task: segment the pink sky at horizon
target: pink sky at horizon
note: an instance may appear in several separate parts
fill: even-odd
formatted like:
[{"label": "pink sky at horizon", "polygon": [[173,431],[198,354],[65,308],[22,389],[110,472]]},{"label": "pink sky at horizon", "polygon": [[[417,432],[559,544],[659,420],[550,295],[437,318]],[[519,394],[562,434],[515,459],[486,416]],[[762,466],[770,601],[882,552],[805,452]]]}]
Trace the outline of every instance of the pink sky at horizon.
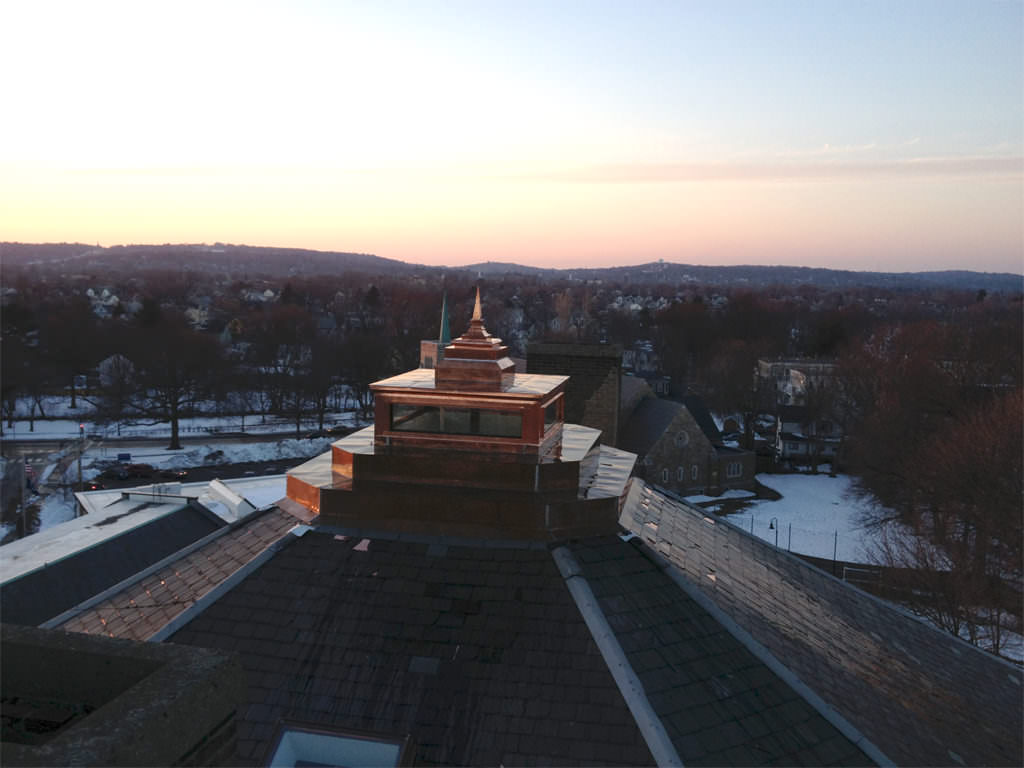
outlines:
[{"label": "pink sky at horizon", "polygon": [[14,119],[0,121],[0,241],[103,243],[215,242],[370,253],[413,263],[459,265],[491,260],[570,268],[664,261],[702,264],[779,264],[877,271],[971,270],[1024,274],[1024,3],[950,0],[793,0],[623,4],[605,0],[505,4],[483,0],[403,2],[186,0],[172,7],[120,0],[36,0],[10,6],[0,68],[19,74],[5,83],[5,106]]},{"label": "pink sky at horizon", "polygon": [[[892,178],[882,185],[846,172],[829,178],[731,178],[707,180],[621,181],[441,176],[388,171],[363,173],[357,184],[347,185],[317,171],[205,172],[196,186],[192,174],[127,174],[116,171],[53,171],[75,181],[63,184],[70,214],[55,222],[47,213],[35,222],[25,215],[16,227],[4,225],[4,239],[31,242],[79,242],[103,244],[225,242],[250,245],[368,253],[411,263],[457,266],[491,260],[556,267],[618,266],[656,261],[717,265],[776,264],[872,271],[924,271],[951,269],[1024,273],[1018,213],[1024,205],[1021,183],[1004,169],[988,174]],[[41,201],[53,188],[37,174],[20,186],[20,205],[30,204],[33,190]],[[99,213],[114,206],[124,215],[118,222],[107,222]],[[179,186],[188,189],[188,205],[181,204]],[[318,190],[312,199],[298,192],[311,186]],[[238,196],[234,205],[217,201]]]}]

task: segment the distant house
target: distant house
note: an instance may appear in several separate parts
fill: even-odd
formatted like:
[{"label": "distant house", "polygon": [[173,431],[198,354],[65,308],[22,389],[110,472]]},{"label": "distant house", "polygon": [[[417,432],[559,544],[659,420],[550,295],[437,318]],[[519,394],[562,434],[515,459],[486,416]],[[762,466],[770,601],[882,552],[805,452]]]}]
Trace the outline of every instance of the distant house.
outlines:
[{"label": "distant house", "polygon": [[769,411],[776,406],[791,405],[805,405],[808,391],[829,385],[836,374],[836,365],[834,361],[817,359],[779,359],[771,360],[762,358],[758,360],[755,372],[755,389],[758,395],[759,407]]},{"label": "distant house", "polygon": [[637,400],[624,424],[618,447],[638,455],[636,475],[658,486],[683,495],[698,493],[718,494],[727,489],[754,489],[755,456],[752,452],[724,445],[720,432],[702,400],[693,394],[679,402],[649,396],[636,398],[635,387],[628,387],[629,394]]},{"label": "distant house", "polygon": [[664,375],[660,358],[654,350],[652,342],[647,340],[642,340],[634,343],[632,347],[623,351],[622,366],[624,371],[645,380],[656,396],[669,396],[671,388],[671,378]]},{"label": "distant house", "polygon": [[791,464],[816,466],[820,463],[831,463],[835,461],[842,435],[839,425],[830,419],[815,417],[806,406],[779,406],[776,422],[775,454],[778,460]]}]

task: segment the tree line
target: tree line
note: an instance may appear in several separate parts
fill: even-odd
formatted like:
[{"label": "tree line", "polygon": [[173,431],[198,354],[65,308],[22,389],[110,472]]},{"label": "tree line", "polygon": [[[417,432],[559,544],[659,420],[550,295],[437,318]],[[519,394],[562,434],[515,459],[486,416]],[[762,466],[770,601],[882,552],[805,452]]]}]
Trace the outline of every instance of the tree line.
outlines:
[{"label": "tree line", "polygon": [[[807,357],[834,361],[837,373],[830,385],[809,393],[809,410],[842,426],[841,462],[863,490],[879,500],[892,518],[871,521],[882,527],[896,520],[915,535],[886,537],[880,556],[909,575],[903,591],[941,627],[997,644],[1008,613],[1019,622],[1022,578],[1022,362],[1024,314],[1020,295],[950,291],[826,290],[782,285],[757,291],[695,284],[641,285],[511,274],[490,276],[482,283],[486,327],[522,357],[529,340],[547,338],[632,345],[645,340],[655,351],[676,395],[697,392],[716,413],[758,414],[752,374],[758,357]],[[169,268],[163,272],[65,275],[28,266],[3,270],[1,408],[9,425],[18,401],[30,403],[31,417],[45,418],[45,396],[57,392],[91,400],[102,418],[171,423],[171,446],[179,446],[178,423],[204,401],[228,413],[286,416],[299,426],[312,415],[322,425],[332,399],[342,389],[363,408],[370,408],[370,382],[417,365],[420,339],[437,338],[441,296],[447,293],[454,334],[470,316],[476,278],[461,271],[280,278],[249,274],[197,275]],[[120,297],[99,311],[89,287]],[[78,391],[78,374],[97,373],[87,392]]]}]

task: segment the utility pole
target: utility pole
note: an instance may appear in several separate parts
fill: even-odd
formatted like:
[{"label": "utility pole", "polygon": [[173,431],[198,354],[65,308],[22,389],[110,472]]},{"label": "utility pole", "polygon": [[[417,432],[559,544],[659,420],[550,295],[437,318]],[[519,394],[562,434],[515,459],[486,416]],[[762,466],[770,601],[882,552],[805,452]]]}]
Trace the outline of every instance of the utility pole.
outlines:
[{"label": "utility pole", "polygon": [[79,429],[79,443],[77,469],[78,469],[78,489],[80,492],[84,489],[82,477],[82,454],[84,450],[84,424],[80,422]]}]

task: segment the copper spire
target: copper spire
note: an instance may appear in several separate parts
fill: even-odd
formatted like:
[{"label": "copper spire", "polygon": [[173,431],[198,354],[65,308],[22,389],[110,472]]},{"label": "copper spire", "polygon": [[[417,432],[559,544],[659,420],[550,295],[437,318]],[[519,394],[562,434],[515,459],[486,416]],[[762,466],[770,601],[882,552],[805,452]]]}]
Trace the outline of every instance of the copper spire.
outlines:
[{"label": "copper spire", "polygon": [[482,313],[480,297],[480,290],[478,285],[476,291],[475,304],[471,320],[478,320],[482,322]]},{"label": "copper spire", "polygon": [[444,355],[435,368],[435,386],[474,390],[499,390],[510,385],[514,377],[514,362],[507,356],[508,348],[501,343],[501,339],[491,336],[483,325],[479,285],[476,292],[473,314],[466,332],[451,342],[444,350]]},{"label": "copper spire", "polygon": [[[477,285],[474,308],[469,327],[460,339],[486,340],[490,341],[493,338],[487,332],[483,324],[481,303],[480,296],[480,289]],[[500,343],[500,339],[497,339],[496,342]]]}]

